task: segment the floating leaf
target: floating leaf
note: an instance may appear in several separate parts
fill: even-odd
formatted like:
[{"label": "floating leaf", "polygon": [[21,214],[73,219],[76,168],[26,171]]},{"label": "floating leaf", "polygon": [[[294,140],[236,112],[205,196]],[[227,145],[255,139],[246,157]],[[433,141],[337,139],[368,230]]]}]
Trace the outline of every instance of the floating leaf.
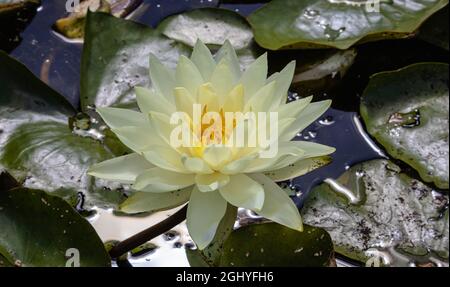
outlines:
[{"label": "floating leaf", "polygon": [[237,51],[249,47],[253,40],[253,34],[251,28],[245,19],[237,13],[229,10],[210,8],[205,8],[187,12],[167,18],[159,24],[158,29],[161,33],[172,39],[193,47],[199,38],[205,44],[218,48],[224,44],[227,39]]},{"label": "floating leaf", "polygon": [[383,39],[408,37],[431,15],[448,4],[448,0],[402,0],[380,1],[379,12],[375,1],[360,1],[352,0],[348,1],[284,0],[274,0],[250,15],[248,19],[253,28],[256,40],[262,47],[273,50],[284,48],[332,47],[342,49],[346,49],[359,42],[372,41]]},{"label": "floating leaf", "polygon": [[[0,86],[0,148],[0,164],[26,187],[43,189],[49,192],[54,192],[70,201],[76,201],[78,191],[88,195],[88,206],[97,205],[108,207],[115,207],[117,203],[123,200],[123,194],[119,185],[91,178],[86,175],[86,170],[93,164],[110,158],[114,156],[111,150],[120,151],[119,144],[112,138],[98,139],[88,133],[84,134],[69,128],[68,119],[76,113],[72,106],[61,96],[40,81],[22,65],[5,54],[0,52],[0,78],[2,82]],[[109,143],[107,148],[103,143]]]},{"label": "floating leaf", "polygon": [[261,54],[261,49],[255,44],[251,28],[246,19],[239,14],[230,10],[213,8],[204,8],[187,12],[169,17],[160,23],[157,29],[163,34],[172,39],[185,44],[191,47],[195,46],[195,42],[199,39],[213,50],[217,50],[228,40],[235,49],[242,68],[246,67],[254,61]]},{"label": "floating leaf", "polygon": [[433,182],[440,188],[449,189],[449,136],[448,132],[449,120],[449,97],[448,82],[449,76],[447,64],[425,63],[412,65],[398,71],[378,73],[372,77],[363,95],[360,110],[369,132],[373,136],[384,146],[389,154],[407,163],[417,170],[424,181]]},{"label": "floating leaf", "polygon": [[334,266],[334,259],[333,244],[329,235],[324,229],[305,225],[303,232],[296,231],[275,223],[266,223],[245,226],[233,231],[224,244],[222,255],[220,261],[220,266],[250,267],[261,266],[267,267],[272,266],[320,267],[329,266]]},{"label": "floating leaf", "polygon": [[79,256],[79,266],[110,266],[110,259],[100,239],[91,225],[63,200],[39,190],[17,188],[8,191],[0,190],[0,224],[2,232],[0,234],[0,261],[8,260],[5,265],[26,266],[58,266],[63,267],[67,265],[77,266],[77,258],[73,257],[74,263],[71,265],[70,256]]},{"label": "floating leaf", "polygon": [[302,216],[305,223],[323,228],[329,232],[334,243],[336,252],[340,253],[348,257],[364,262],[374,256],[379,256],[387,265],[400,266],[407,266],[411,263],[439,262],[439,260],[448,260],[449,239],[448,226],[448,214],[444,213],[448,206],[448,196],[433,190],[421,182],[401,172],[399,167],[386,160],[374,160],[357,165],[351,168],[336,181],[330,180],[313,189],[302,210]]},{"label": "floating leaf", "polygon": [[91,105],[98,107],[111,106],[135,106],[135,99],[134,86],[149,86],[149,57],[151,52],[166,65],[171,68],[175,67],[180,55],[186,55],[190,53],[190,48],[167,38],[151,28],[129,21],[121,19],[102,13],[88,13],[85,34],[85,40],[81,68],[81,106],[84,111]]}]

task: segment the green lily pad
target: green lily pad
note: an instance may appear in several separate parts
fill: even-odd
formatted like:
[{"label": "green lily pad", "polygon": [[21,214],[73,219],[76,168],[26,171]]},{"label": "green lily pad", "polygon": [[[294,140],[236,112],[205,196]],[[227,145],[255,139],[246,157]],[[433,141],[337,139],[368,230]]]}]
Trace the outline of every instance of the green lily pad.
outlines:
[{"label": "green lily pad", "polygon": [[85,40],[81,68],[81,86],[80,90],[81,96],[81,107],[85,111],[91,106],[101,107],[108,106],[121,106],[136,107],[136,102],[134,90],[135,86],[150,86],[149,71],[149,57],[152,53],[169,67],[175,68],[180,55],[186,55],[190,53],[191,49],[162,35],[156,30],[131,21],[120,19],[104,13],[88,13],[85,34]]},{"label": "green lily pad", "polygon": [[449,27],[448,23],[449,15],[449,9],[447,5],[445,8],[439,11],[429,18],[422,26],[419,31],[418,37],[421,39],[444,49],[449,50]]},{"label": "green lily pad", "polygon": [[158,25],[157,30],[168,37],[191,47],[195,46],[195,42],[199,39],[209,47],[212,51],[216,51],[228,40],[235,49],[242,68],[244,69],[255,60],[258,56],[262,54],[262,50],[256,44],[253,38],[253,33],[250,26],[244,17],[237,13],[226,9],[208,8],[203,8],[168,17]]},{"label": "green lily pad", "polygon": [[405,162],[418,171],[422,179],[427,182],[434,182],[438,188],[449,189],[449,135],[448,131],[449,121],[449,92],[448,88],[449,70],[448,64],[428,63],[412,65],[397,71],[379,73],[372,77],[362,97],[360,111],[369,132],[373,136],[382,144],[390,155]]},{"label": "green lily pad", "polygon": [[198,39],[208,45],[218,49],[228,40],[237,51],[249,47],[253,40],[253,34],[251,28],[244,17],[235,12],[229,10],[212,8],[204,8],[195,10],[172,16],[166,19],[159,24],[157,29],[163,34],[170,38],[178,41],[193,47]]},{"label": "green lily pad", "polygon": [[69,118],[77,113],[75,109],[60,95],[44,84],[22,65],[0,51],[0,78],[2,82],[0,86],[0,148],[0,164],[15,178],[26,187],[40,189],[58,194],[74,204],[79,191],[87,195],[87,207],[94,205],[105,207],[116,207],[124,198],[121,185],[116,184],[88,177],[85,171],[93,164],[114,157],[113,151],[121,151],[118,141],[107,137],[99,139],[89,135],[90,130],[83,134],[78,130],[73,130],[68,126]]},{"label": "green lily pad", "polygon": [[334,253],[333,244],[329,235],[324,229],[311,226],[305,225],[302,233],[275,223],[265,223],[245,226],[233,231],[224,244],[223,251],[220,261],[220,266],[250,267],[261,266],[267,267],[272,266],[320,267],[334,266]]},{"label": "green lily pad", "polygon": [[401,38],[408,37],[431,15],[448,4],[448,0],[398,0],[380,1],[378,13],[375,6],[368,5],[375,1],[339,0],[335,1],[297,0],[274,0],[253,13],[248,19],[253,29],[256,40],[262,47],[273,50],[284,48],[332,47],[342,49],[346,49],[359,42],[373,41],[382,39]]},{"label": "green lily pad", "polygon": [[7,260],[7,264],[18,266],[67,266],[78,266],[75,261],[72,265],[70,256],[79,256],[79,266],[110,266],[110,259],[101,240],[91,225],[63,200],[39,190],[16,188],[8,191],[0,190],[0,224],[2,231],[0,235],[0,261]]},{"label": "green lily pad", "polygon": [[401,172],[400,168],[387,160],[374,160],[353,166],[337,180],[329,180],[313,189],[302,210],[302,216],[305,223],[323,228],[329,232],[334,243],[336,252],[362,262],[366,262],[375,255],[381,257],[386,265],[399,266],[408,266],[412,263],[423,263],[436,262],[440,260],[448,260],[449,239],[448,224],[448,214],[444,214],[448,206],[449,200],[448,196],[433,190],[421,182]]}]

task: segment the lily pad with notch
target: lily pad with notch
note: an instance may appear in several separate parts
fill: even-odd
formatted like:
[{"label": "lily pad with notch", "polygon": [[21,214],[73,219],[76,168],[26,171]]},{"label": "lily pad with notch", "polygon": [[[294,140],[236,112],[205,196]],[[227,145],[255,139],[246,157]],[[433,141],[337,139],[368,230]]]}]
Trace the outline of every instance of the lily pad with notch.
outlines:
[{"label": "lily pad with notch", "polygon": [[396,71],[378,73],[373,76],[363,94],[360,109],[363,118],[369,132],[376,140],[382,144],[390,155],[405,162],[417,170],[423,180],[427,182],[432,182],[440,189],[449,189],[449,136],[448,132],[449,120],[449,92],[448,87],[449,83],[448,64],[430,63],[421,63],[412,65]]}]

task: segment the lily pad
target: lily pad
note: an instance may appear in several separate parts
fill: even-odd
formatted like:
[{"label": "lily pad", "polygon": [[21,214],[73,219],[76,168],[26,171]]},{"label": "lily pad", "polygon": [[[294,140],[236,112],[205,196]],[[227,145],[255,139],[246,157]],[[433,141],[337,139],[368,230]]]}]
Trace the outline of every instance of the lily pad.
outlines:
[{"label": "lily pad", "polygon": [[185,44],[191,47],[195,46],[195,42],[199,39],[209,47],[212,51],[216,51],[228,40],[235,49],[242,68],[244,69],[255,60],[258,56],[262,54],[262,50],[256,44],[253,38],[253,33],[250,26],[244,17],[237,13],[226,9],[208,8],[204,8],[190,11],[169,17],[161,22],[157,28],[161,33],[172,39]]},{"label": "lily pad", "polygon": [[71,256],[79,256],[79,266],[110,266],[110,259],[102,242],[92,226],[63,200],[39,190],[16,188],[8,191],[0,190],[0,225],[2,229],[0,236],[0,261],[7,261],[5,265],[26,266],[57,266],[61,267],[68,266],[77,266],[76,257],[71,264]]},{"label": "lily pad", "polygon": [[256,40],[262,47],[273,50],[284,48],[302,48],[331,47],[341,49],[346,49],[359,42],[373,41],[382,39],[401,38],[407,37],[414,33],[425,20],[434,13],[448,4],[448,0],[400,0],[380,1],[379,11],[375,1],[339,0],[333,1],[299,0],[274,0],[253,13],[248,19],[253,28]]},{"label": "lily pad", "polygon": [[61,96],[43,83],[21,64],[0,51],[0,78],[2,82],[0,86],[0,148],[0,164],[13,176],[26,187],[40,189],[57,194],[72,202],[76,200],[79,191],[87,195],[87,206],[97,205],[108,207],[114,207],[125,198],[120,185],[91,178],[86,175],[86,170],[93,164],[114,157],[113,151],[121,151],[118,141],[107,137],[97,139],[89,134],[88,130],[84,135],[78,130],[73,130],[68,126],[69,118],[76,114],[76,110]]},{"label": "lily pad", "polygon": [[233,231],[224,244],[223,251],[220,261],[220,266],[250,267],[261,266],[267,267],[280,266],[311,267],[326,267],[334,265],[334,253],[333,244],[329,235],[324,229],[311,226],[305,225],[302,233],[275,223],[264,223],[245,226]]},{"label": "lily pad", "polygon": [[302,216],[305,223],[323,228],[329,232],[334,243],[336,252],[365,263],[376,255],[387,265],[398,266],[408,266],[414,263],[430,263],[448,260],[449,238],[447,209],[449,201],[448,196],[434,190],[419,181],[401,172],[400,168],[388,160],[374,160],[353,166],[337,180],[328,180],[321,185],[313,189],[302,210]]},{"label": "lily pad", "polygon": [[204,8],[195,10],[172,16],[166,19],[159,24],[158,29],[161,33],[172,39],[176,40],[192,47],[193,47],[198,39],[210,46],[219,48],[228,40],[237,51],[249,47],[253,40],[253,34],[251,28],[245,18],[235,12],[229,10],[212,8]]},{"label": "lily pad", "polygon": [[174,69],[180,55],[186,55],[190,53],[191,49],[164,36],[154,29],[131,21],[120,19],[104,13],[88,13],[85,34],[85,40],[81,68],[81,86],[80,90],[81,96],[81,106],[84,111],[90,106],[102,107],[107,106],[136,106],[136,102],[134,90],[134,86],[150,86],[149,71],[149,57],[152,53],[169,67]]},{"label": "lily pad", "polygon": [[390,155],[405,162],[418,171],[422,179],[427,182],[434,182],[438,188],[449,189],[449,135],[448,131],[449,121],[449,92],[448,88],[449,74],[447,64],[429,63],[411,65],[398,71],[378,73],[372,77],[362,97],[360,111],[369,132],[373,136],[382,144]]}]

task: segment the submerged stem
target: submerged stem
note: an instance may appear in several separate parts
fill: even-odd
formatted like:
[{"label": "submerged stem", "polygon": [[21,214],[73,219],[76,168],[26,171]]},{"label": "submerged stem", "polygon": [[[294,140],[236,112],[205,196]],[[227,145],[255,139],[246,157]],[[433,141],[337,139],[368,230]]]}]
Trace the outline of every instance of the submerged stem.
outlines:
[{"label": "submerged stem", "polygon": [[116,245],[109,251],[109,255],[114,259],[135,248],[160,235],[168,231],[185,220],[186,219],[187,205],[186,205],[171,216],[155,225],[148,228],[122,241]]}]

